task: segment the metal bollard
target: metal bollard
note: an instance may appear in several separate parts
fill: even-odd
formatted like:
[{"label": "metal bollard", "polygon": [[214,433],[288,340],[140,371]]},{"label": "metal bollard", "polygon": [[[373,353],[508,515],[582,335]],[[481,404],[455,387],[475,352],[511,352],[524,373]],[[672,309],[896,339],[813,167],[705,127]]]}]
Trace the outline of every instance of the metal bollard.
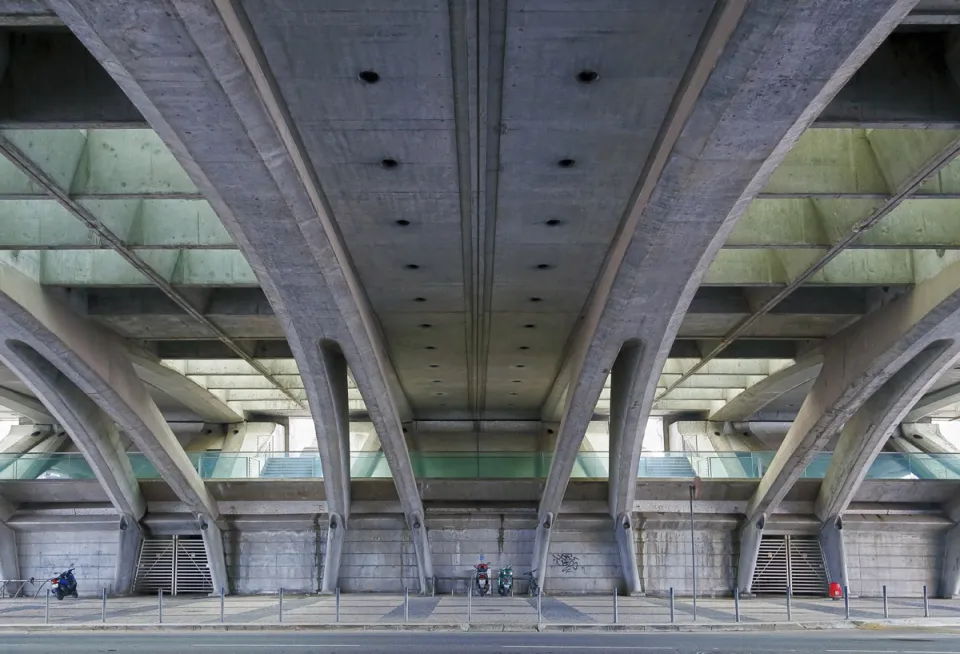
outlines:
[{"label": "metal bollard", "polygon": [[542,609],[542,602],[541,604],[542,596],[542,588],[538,589],[537,596],[537,606],[538,620],[538,624],[543,624]]},{"label": "metal bollard", "polygon": [[469,625],[471,621],[472,617],[472,586],[468,583],[467,590],[467,624]]},{"label": "metal bollard", "polygon": [[786,588],[786,600],[787,618],[788,622],[792,621],[792,604],[791,600],[792,596],[791,587],[788,585]]},{"label": "metal bollard", "polygon": [[220,623],[225,623],[225,588],[221,586],[220,593]]},{"label": "metal bollard", "polygon": [[923,585],[923,595],[924,617],[929,619],[930,615],[929,607],[928,590],[927,585]]},{"label": "metal bollard", "polygon": [[103,587],[102,592],[101,620],[102,625],[106,623],[107,598],[107,589]]},{"label": "metal bollard", "polygon": [[46,593],[45,604],[44,624],[49,624],[49,614],[50,596],[51,592],[49,588],[48,588]]},{"label": "metal bollard", "polygon": [[669,600],[670,618],[670,622],[673,623],[675,622],[675,595],[674,588],[670,586],[669,593]]},{"label": "metal bollard", "polygon": [[618,625],[618,589],[614,587],[613,596],[613,623]]},{"label": "metal bollard", "polygon": [[340,622],[340,588],[336,586],[335,593],[335,622],[338,623]]},{"label": "metal bollard", "polygon": [[283,624],[283,589],[282,586],[279,590],[279,623]]},{"label": "metal bollard", "polygon": [[883,609],[884,619],[888,619],[889,617],[888,607],[887,586],[883,584],[882,592],[883,590]]},{"label": "metal bollard", "polygon": [[850,612],[849,591],[849,587],[845,585],[843,591],[844,597],[845,619],[850,621]]},{"label": "metal bollard", "polygon": [[739,587],[735,587],[734,594],[735,621],[739,623],[741,622],[740,609],[740,596]]},{"label": "metal bollard", "polygon": [[404,590],[404,621],[405,623],[409,621],[409,591],[406,587]]},{"label": "metal bollard", "polygon": [[162,594],[162,589],[158,589],[158,624],[163,624],[163,617]]}]

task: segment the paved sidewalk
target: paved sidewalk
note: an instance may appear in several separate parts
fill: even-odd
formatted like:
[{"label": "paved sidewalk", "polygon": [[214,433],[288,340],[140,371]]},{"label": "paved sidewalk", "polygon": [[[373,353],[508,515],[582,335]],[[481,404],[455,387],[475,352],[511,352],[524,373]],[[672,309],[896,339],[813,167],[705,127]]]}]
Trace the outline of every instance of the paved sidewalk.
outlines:
[{"label": "paved sidewalk", "polygon": [[[432,625],[474,624],[479,625],[532,626],[539,624],[536,598],[488,596],[484,598],[446,595],[431,597],[410,596],[406,621],[413,624]],[[103,618],[101,600],[93,598],[51,600],[47,609],[44,597],[0,600],[0,626],[55,624],[64,625],[99,624]],[[794,622],[799,624],[843,621],[845,617],[844,602],[818,598],[793,598],[789,621],[785,597],[744,599],[741,603],[741,621],[745,624]],[[540,607],[543,623],[597,625],[614,623],[613,596],[543,596]],[[342,594],[340,604],[340,624],[360,625],[405,623],[404,596],[385,594]],[[692,598],[677,598],[672,621],[669,599],[656,597],[618,597],[617,623],[626,625],[694,623]],[[221,623],[220,597],[195,596],[163,597],[162,622],[166,624],[197,625]],[[226,597],[223,608],[224,624],[271,625],[282,621],[278,595]],[[333,596],[284,594],[282,620],[288,624],[319,625],[336,623],[336,600]],[[152,625],[160,623],[161,612],[156,595],[107,599],[105,622],[114,625]],[[733,599],[698,599],[696,623],[705,625],[735,623],[735,612]],[[888,617],[895,619],[924,617],[923,598],[889,598]],[[849,617],[855,620],[878,620],[884,618],[882,599],[853,598]],[[930,616],[939,619],[960,619],[960,601],[929,600]]]}]

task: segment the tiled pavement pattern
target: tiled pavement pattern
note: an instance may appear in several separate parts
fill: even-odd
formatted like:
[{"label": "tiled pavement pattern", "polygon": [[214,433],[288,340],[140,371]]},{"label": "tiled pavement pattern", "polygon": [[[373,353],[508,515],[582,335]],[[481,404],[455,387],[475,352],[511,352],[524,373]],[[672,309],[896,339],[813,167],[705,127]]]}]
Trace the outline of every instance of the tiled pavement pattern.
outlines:
[{"label": "tiled pavement pattern", "polygon": [[[446,595],[433,597],[410,596],[408,611],[409,623],[462,624],[468,621],[475,623],[535,624],[537,620],[536,598],[488,596],[484,598]],[[568,624],[585,623],[610,624],[613,620],[613,597],[594,596],[544,596],[541,601],[543,622]],[[399,623],[404,621],[404,599],[402,595],[372,594],[341,595],[340,620],[344,624]],[[164,596],[162,610],[163,622],[170,624],[212,624],[220,621],[220,597]],[[274,624],[280,622],[280,605],[278,595],[226,597],[224,605],[224,622],[236,624]],[[293,624],[326,624],[336,622],[336,599],[331,596],[286,594],[283,600],[283,622]],[[158,600],[154,595],[108,599],[106,621],[110,624],[156,624],[159,619]],[[626,624],[662,624],[671,622],[669,599],[656,597],[619,597],[618,602],[618,622]],[[100,599],[66,599],[61,602],[50,599],[48,620],[52,624],[100,623],[102,616]],[[0,599],[0,626],[42,624],[45,619],[45,598]],[[844,619],[843,601],[795,597],[792,601],[792,621],[797,622],[818,622]],[[740,619],[744,622],[787,622],[786,600],[782,597],[763,597],[742,600]],[[733,622],[735,618],[733,599],[702,599],[697,600],[697,623]],[[888,605],[890,618],[914,618],[923,616],[923,597],[911,598],[889,598]],[[882,599],[852,598],[850,616],[855,619],[883,618]],[[937,618],[954,617],[960,619],[960,601],[931,599],[930,615]],[[673,619],[679,623],[693,623],[693,605],[690,597],[676,599]]]}]

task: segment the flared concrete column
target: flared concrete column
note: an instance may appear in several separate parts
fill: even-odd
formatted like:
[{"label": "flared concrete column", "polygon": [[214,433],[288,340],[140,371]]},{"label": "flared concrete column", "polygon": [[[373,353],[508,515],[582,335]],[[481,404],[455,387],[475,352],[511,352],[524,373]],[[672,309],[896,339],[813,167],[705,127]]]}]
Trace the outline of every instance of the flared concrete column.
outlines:
[{"label": "flared concrete column", "polygon": [[[0,267],[0,358],[6,359],[41,398],[44,403],[77,438],[77,444],[91,460],[113,502],[136,522],[145,509],[125,466],[116,454],[119,447],[113,423],[125,432],[161,475],[178,497],[201,522],[215,525],[220,518],[219,508],[150,396],[126,355],[123,341],[114,334],[76,315],[32,280],[7,266]],[[225,565],[222,559],[210,559],[211,571],[220,576],[215,582],[226,586]],[[222,551],[222,543],[211,552]]]},{"label": "flared concrete column", "polygon": [[[566,399],[552,464],[539,507],[540,522],[559,511],[579,445],[603,388],[604,382],[624,343],[635,340],[642,344],[634,394],[629,400],[618,472],[610,487],[619,513],[632,511],[643,430],[656,397],[658,380],[685,313],[707,269],[745,209],[807,127],[916,3],[909,0],[861,0],[838,3],[834,0],[789,0],[781,2],[718,2],[660,131],[661,135],[625,214],[578,328],[570,342],[569,357],[548,396]],[[548,545],[538,539],[533,565],[542,567]],[[817,50],[802,68],[796,65],[796,51]],[[750,115],[751,128],[743,129],[743,116]],[[549,532],[537,530],[542,540]]]},{"label": "flared concrete column", "polygon": [[[742,526],[739,533],[740,551],[758,552],[765,525],[765,517],[762,515]],[[749,594],[752,589],[752,581],[756,568],[758,556],[754,555],[750,557],[740,557],[737,572],[737,586],[743,594]]]},{"label": "flared concrete column", "polygon": [[341,351],[333,343],[322,343],[320,349],[325,375],[330,385],[329,392],[334,401],[334,413],[325,417],[330,428],[327,439],[318,440],[327,498],[328,518],[327,543],[320,590],[324,593],[333,593],[338,585],[341,557],[350,511],[350,458],[348,380],[347,363]]},{"label": "flared concrete column", "polygon": [[[865,463],[873,457],[886,437],[936,376],[937,370],[947,366],[957,353],[953,340],[960,326],[960,264],[954,264],[895,300],[869,314],[822,345],[824,363],[819,375],[746,509],[744,532],[753,531],[752,523],[773,511],[816,455],[849,423],[849,435],[845,440],[819,507],[824,518],[849,496],[867,470]],[[752,541],[741,535],[740,569],[754,569],[759,551],[759,540],[754,548],[742,545]],[[857,417],[858,410],[889,383],[886,390]]]},{"label": "flared concrete column", "polygon": [[960,597],[960,524],[955,524],[944,536],[944,552],[943,567],[941,572],[939,594],[942,598],[953,599]]},{"label": "flared concrete column", "polygon": [[628,454],[624,460],[624,445],[642,437],[636,434],[624,434],[627,429],[646,429],[646,424],[636,425],[627,419],[628,405],[635,393],[637,384],[645,382],[638,377],[642,348],[639,343],[633,342],[624,345],[620,352],[611,372],[611,382],[609,468],[609,501],[627,594],[643,594],[643,588],[637,559],[636,536],[632,519],[632,507],[621,507],[617,501],[617,490],[622,475],[632,475],[631,483],[636,484],[636,467],[631,468]]},{"label": "flared concrete column", "polygon": [[[319,440],[336,446],[335,403],[317,344],[326,341],[336,342],[343,352],[378,433],[408,524],[423,524],[423,507],[400,423],[412,414],[387,351],[378,324],[335,221],[323,199],[324,192],[289,120],[284,99],[264,71],[267,67],[240,3],[205,0],[140,0],[135,3],[116,1],[55,0],[49,5],[117,82],[162,139],[207,199],[249,262],[284,329],[301,375]],[[424,533],[414,537],[422,592],[428,592],[433,568]],[[192,62],[173,77],[152,53],[161,40],[165,59]],[[324,460],[325,472],[332,472],[334,459]],[[337,488],[327,489],[328,497],[342,494]]]},{"label": "flared concrete column", "polygon": [[17,375],[44,404],[47,409],[66,431],[94,473],[114,507],[121,516],[120,543],[121,547],[117,559],[113,593],[127,594],[132,591],[133,571],[139,551],[140,535],[139,522],[146,513],[146,504],[121,441],[120,434],[114,421],[65,375],[36,351],[24,343],[0,343],[0,360]]},{"label": "flared concrete column", "polygon": [[828,582],[838,583],[844,588],[849,587],[843,532],[843,524],[841,516],[823,523],[819,535],[819,541],[824,558],[828,578]]},{"label": "flared concrete column", "polygon": [[[16,535],[5,523],[15,514],[16,507],[0,495],[0,581],[7,580],[20,580],[19,562]],[[7,583],[6,590],[8,594],[16,592],[20,584],[12,583]]]}]

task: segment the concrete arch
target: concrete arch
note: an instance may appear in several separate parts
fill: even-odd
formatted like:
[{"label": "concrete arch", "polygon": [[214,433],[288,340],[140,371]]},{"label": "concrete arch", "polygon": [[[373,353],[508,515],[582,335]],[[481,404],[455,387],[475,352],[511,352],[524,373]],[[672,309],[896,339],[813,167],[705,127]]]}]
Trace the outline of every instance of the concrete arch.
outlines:
[{"label": "concrete arch", "polygon": [[747,420],[756,413],[781,396],[816,379],[823,365],[822,353],[816,352],[804,356],[792,365],[769,376],[753,386],[745,390],[709,417],[709,421],[722,422],[729,422]]}]

